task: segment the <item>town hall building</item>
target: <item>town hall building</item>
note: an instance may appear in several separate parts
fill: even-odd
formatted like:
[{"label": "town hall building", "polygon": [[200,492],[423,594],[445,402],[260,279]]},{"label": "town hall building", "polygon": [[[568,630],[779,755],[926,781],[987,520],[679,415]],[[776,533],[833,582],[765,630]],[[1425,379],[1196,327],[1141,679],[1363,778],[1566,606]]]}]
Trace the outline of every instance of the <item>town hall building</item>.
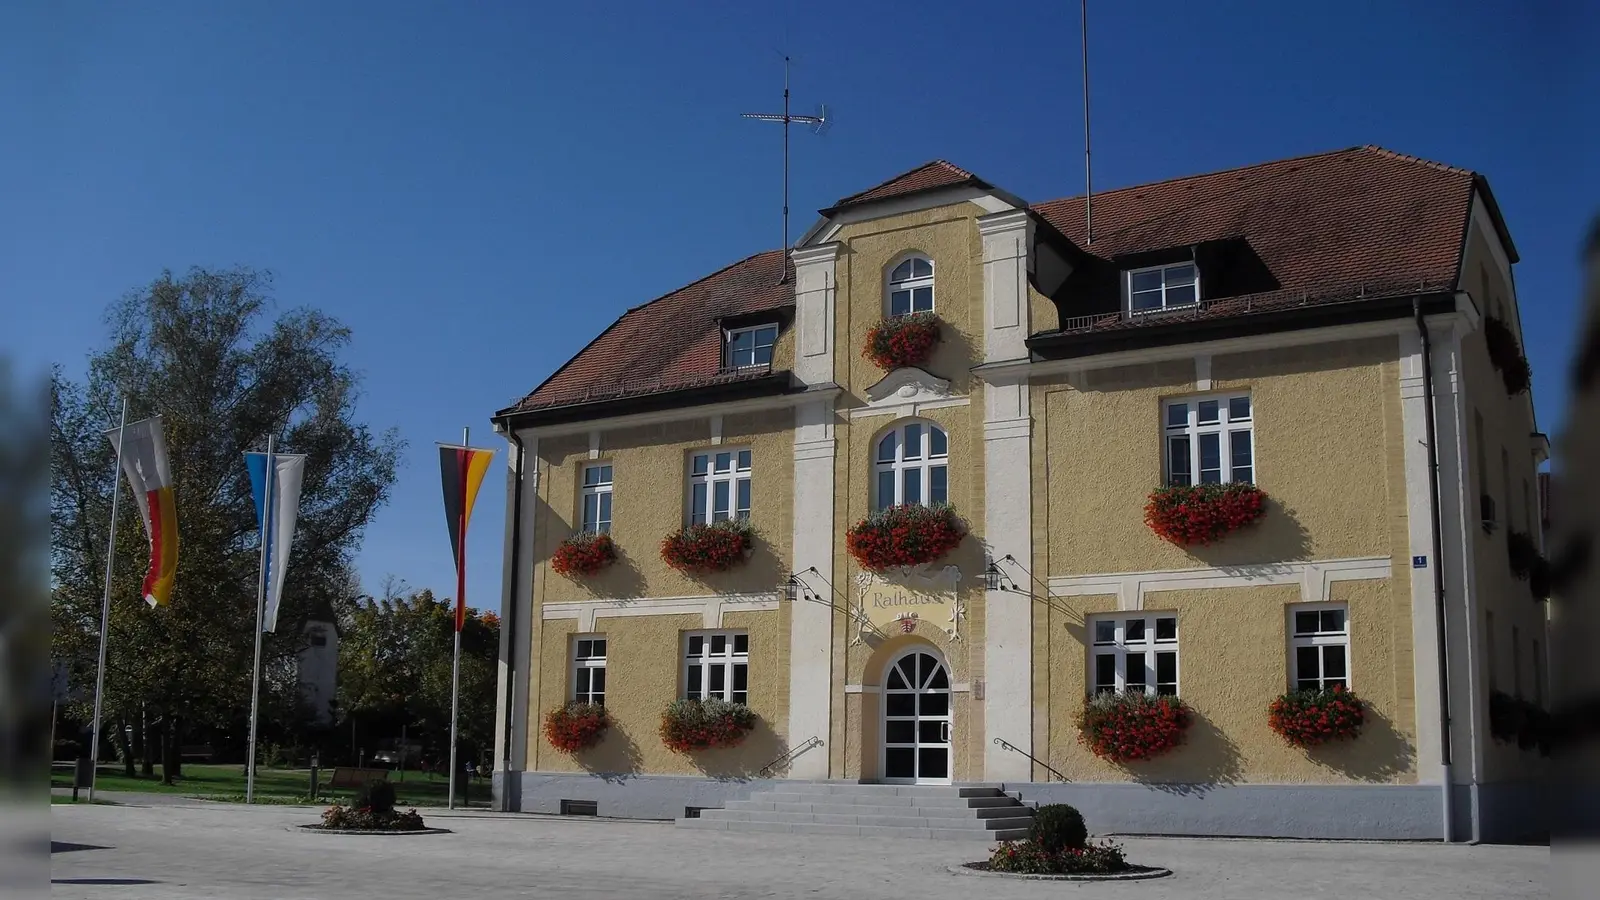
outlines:
[{"label": "town hall building", "polygon": [[[1538,471],[1549,450],[1535,423],[1512,270],[1518,255],[1485,178],[1472,172],[1367,146],[1034,204],[948,162],[934,161],[834,203],[789,250],[758,253],[630,310],[493,422],[510,445],[495,796],[501,809],[683,820],[792,784],[992,785],[1029,803],[1072,802],[1096,832],[1470,840],[1536,832],[1541,743],[1518,730],[1546,705],[1549,642],[1536,569],[1544,530]],[[1135,695],[1183,705],[1177,746],[1114,746],[1091,735],[1085,705]],[[663,737],[663,717],[675,701],[715,699],[747,707],[754,721],[732,745],[676,750]],[[1360,727],[1331,739],[1291,740],[1272,716],[1273,702],[1302,689],[1359,697]],[[603,705],[608,727],[581,750],[557,749],[545,718],[573,701]],[[576,569],[555,562],[577,545],[597,553]],[[734,544],[692,544],[712,531]]]}]

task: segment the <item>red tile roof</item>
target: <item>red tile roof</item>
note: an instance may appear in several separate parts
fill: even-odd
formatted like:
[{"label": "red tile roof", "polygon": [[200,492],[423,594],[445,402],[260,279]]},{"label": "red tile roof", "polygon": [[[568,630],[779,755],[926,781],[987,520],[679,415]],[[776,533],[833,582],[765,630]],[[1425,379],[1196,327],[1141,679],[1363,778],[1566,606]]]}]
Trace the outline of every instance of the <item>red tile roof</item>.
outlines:
[{"label": "red tile roof", "polygon": [[779,283],[780,250],[760,252],[655,300],[629,310],[537,388],[505,412],[521,411],[761,377],[766,371],[723,373],[720,318],[777,309],[793,303],[793,266],[788,264],[786,281]]},{"label": "red tile roof", "polygon": [[931,161],[892,178],[872,188],[840,199],[829,210],[823,210],[824,214],[851,205],[943,187],[948,187],[972,183],[986,186],[988,185],[972,173],[944,160],[940,159]]},{"label": "red tile roof", "polygon": [[1034,211],[1086,252],[1104,259],[1231,238],[1245,238],[1286,293],[1353,296],[1382,286],[1414,289],[1419,285],[1450,286],[1456,279],[1475,178],[1471,172],[1367,146],[1096,193],[1092,198],[1093,243],[1086,242],[1082,196],[1033,205]]},{"label": "red tile roof", "polygon": [[[1081,196],[1033,205],[1035,213],[1086,252],[1105,259],[1219,240],[1245,238],[1282,288],[1253,298],[1227,298],[1206,304],[1199,316],[1226,315],[1365,296],[1384,289],[1450,288],[1455,284],[1474,185],[1483,183],[1469,171],[1366,146],[1102,192],[1093,196],[1094,241],[1086,243]],[[524,411],[758,377],[747,373],[723,373],[719,318],[782,308],[793,303],[792,276],[781,284],[776,277],[781,253],[777,249],[754,255],[628,312],[508,412]],[[970,172],[937,159],[841,201],[834,208],[960,184],[993,188]],[[1090,318],[1082,327],[1127,326]]]}]

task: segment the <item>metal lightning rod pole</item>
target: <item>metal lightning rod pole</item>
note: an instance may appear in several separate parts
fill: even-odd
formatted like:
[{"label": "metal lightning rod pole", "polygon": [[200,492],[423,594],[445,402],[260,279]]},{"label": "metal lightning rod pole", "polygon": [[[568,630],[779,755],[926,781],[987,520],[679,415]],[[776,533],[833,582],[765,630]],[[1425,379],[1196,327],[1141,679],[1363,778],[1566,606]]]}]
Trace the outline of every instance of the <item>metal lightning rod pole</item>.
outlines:
[{"label": "metal lightning rod pole", "polygon": [[1085,244],[1092,244],[1093,239],[1092,218],[1092,173],[1090,159],[1090,124],[1088,46],[1087,41],[1087,0],[1081,0],[1081,24],[1084,110],[1085,147],[1085,169],[1086,173],[1085,190]]},{"label": "metal lightning rod pole", "polygon": [[[455,627],[452,676],[450,747],[450,762],[449,797],[447,808],[455,809],[455,782],[458,770],[457,752],[458,748],[458,706],[461,641],[460,612],[453,616]],[[457,583],[456,610],[464,610],[465,584],[466,504],[463,496],[458,529],[458,544],[455,549],[458,574]],[[469,428],[463,428],[462,447],[469,447]]]},{"label": "metal lightning rod pole", "polygon": [[125,429],[127,424],[128,400],[125,394],[122,404],[121,416],[117,432],[116,461],[113,483],[113,491],[103,598],[93,719],[92,738],[90,753],[90,779],[87,795],[90,804],[94,801],[101,732],[103,693],[106,666],[111,590],[114,568],[115,540],[118,511],[118,496],[123,475],[121,462],[124,448]]},{"label": "metal lightning rod pole", "polygon": [[269,433],[267,445],[262,507],[260,578],[258,580],[258,593],[256,611],[255,642],[249,738],[246,802],[252,805],[257,756],[257,739],[260,675],[262,654],[264,615],[264,605],[269,575],[269,552],[274,504],[273,500],[275,468],[274,439]]}]

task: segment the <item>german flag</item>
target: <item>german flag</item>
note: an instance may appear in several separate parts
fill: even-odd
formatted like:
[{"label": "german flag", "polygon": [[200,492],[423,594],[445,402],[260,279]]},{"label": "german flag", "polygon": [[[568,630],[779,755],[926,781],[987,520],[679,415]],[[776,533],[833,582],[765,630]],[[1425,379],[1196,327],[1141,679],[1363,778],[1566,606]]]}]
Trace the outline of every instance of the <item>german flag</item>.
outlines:
[{"label": "german flag", "polygon": [[160,416],[109,430],[106,434],[118,451],[121,468],[138,502],[138,509],[150,543],[150,560],[140,592],[151,606],[164,606],[170,601],[178,557],[178,532],[172,476]]},{"label": "german flag", "polygon": [[460,632],[464,624],[466,607],[465,600],[466,545],[467,528],[475,500],[493,455],[493,450],[441,444],[439,449],[445,511],[457,576],[455,619],[456,632]]}]

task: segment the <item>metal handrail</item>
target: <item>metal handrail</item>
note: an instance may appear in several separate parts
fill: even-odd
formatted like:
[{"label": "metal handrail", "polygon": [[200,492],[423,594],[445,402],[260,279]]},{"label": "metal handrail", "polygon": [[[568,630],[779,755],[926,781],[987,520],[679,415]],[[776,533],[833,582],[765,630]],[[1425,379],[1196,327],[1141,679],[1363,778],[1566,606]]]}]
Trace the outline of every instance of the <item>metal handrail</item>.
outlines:
[{"label": "metal handrail", "polygon": [[1029,753],[997,736],[993,742],[997,745],[1025,756],[1033,762],[1051,773],[1061,782],[1067,783],[1071,780],[1047,763],[1038,759]]},{"label": "metal handrail", "polygon": [[781,765],[790,762],[804,752],[824,744],[821,738],[813,735],[799,746],[788,751],[762,768],[759,772],[760,777],[767,777]]}]

